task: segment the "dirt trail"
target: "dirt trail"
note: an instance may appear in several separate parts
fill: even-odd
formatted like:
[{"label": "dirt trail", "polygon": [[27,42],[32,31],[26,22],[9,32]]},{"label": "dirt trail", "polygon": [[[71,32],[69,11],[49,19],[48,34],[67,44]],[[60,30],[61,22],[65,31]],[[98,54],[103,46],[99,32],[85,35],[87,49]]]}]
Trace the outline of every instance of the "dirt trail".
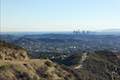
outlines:
[{"label": "dirt trail", "polygon": [[87,58],[87,56],[88,58],[87,53],[83,53],[80,63],[81,64],[77,66],[73,69],[77,69],[82,68],[83,64],[83,63]]}]

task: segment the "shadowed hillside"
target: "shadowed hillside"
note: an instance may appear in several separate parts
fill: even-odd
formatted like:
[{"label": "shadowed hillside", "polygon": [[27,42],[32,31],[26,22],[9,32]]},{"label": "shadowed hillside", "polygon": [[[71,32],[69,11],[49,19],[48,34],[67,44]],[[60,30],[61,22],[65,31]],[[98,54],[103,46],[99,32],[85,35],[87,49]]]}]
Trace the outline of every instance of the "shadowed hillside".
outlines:
[{"label": "shadowed hillside", "polygon": [[102,51],[97,51],[93,53],[89,53],[85,54],[87,53],[78,54],[70,56],[64,60],[60,62],[64,62],[61,64],[65,64],[66,66],[70,66],[73,70],[78,76],[81,80],[120,80],[120,54],[118,53],[114,53],[109,51],[105,51],[106,50]]}]

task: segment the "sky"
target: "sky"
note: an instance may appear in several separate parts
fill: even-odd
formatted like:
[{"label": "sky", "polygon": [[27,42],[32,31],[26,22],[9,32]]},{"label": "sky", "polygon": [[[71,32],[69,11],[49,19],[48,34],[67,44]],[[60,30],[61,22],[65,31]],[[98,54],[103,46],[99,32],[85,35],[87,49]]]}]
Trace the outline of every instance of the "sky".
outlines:
[{"label": "sky", "polygon": [[108,29],[120,29],[120,0],[0,0],[0,31],[3,32],[8,32],[21,31],[19,32],[26,31],[71,31],[79,29],[80,30],[89,30],[94,31]]}]

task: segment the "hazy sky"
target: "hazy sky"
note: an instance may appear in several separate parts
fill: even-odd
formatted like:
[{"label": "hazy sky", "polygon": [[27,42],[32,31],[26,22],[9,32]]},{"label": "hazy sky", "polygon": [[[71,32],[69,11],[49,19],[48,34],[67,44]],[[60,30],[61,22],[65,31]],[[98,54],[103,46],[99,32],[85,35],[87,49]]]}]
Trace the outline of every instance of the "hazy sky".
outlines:
[{"label": "hazy sky", "polygon": [[1,12],[0,19],[1,17],[0,30],[3,31],[70,31],[78,29],[83,30],[98,30],[120,28],[120,0],[0,0],[1,2]]}]

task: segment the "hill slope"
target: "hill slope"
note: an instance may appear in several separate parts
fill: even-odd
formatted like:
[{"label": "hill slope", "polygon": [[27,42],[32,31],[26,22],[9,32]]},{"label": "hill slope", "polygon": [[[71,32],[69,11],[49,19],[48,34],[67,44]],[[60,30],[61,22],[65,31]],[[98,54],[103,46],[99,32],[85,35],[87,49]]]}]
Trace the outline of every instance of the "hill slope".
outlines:
[{"label": "hill slope", "polygon": [[[70,66],[73,70],[78,76],[81,80],[120,80],[120,55],[119,53],[115,53],[107,51],[96,51],[95,53],[91,53],[85,54],[87,53],[80,54],[76,54],[74,57],[73,55],[67,58],[63,61],[65,65]],[[65,64],[68,63],[70,64]],[[69,63],[70,62],[72,63]]]},{"label": "hill slope", "polygon": [[0,80],[76,80],[75,76],[69,71],[66,70],[58,65],[47,59],[29,59],[26,51],[22,48],[0,41],[0,56],[1,54],[0,63]]}]

